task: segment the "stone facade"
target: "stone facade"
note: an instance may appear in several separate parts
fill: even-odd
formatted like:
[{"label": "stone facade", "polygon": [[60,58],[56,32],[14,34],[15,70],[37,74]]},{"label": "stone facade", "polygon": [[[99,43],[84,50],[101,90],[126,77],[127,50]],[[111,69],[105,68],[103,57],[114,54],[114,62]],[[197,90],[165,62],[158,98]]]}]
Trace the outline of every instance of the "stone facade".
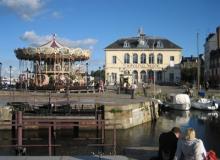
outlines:
[{"label": "stone facade", "polygon": [[[219,54],[217,53],[220,48],[220,26],[216,28],[216,33],[210,33],[207,37],[204,45],[205,55],[205,68],[204,66],[205,72],[204,70],[205,80],[208,81],[212,82],[210,81],[216,82],[214,81],[219,78],[215,78],[219,76],[220,76],[218,62],[218,57],[215,56]],[[212,59],[210,58],[212,57]],[[212,53],[212,56],[211,55]]]}]

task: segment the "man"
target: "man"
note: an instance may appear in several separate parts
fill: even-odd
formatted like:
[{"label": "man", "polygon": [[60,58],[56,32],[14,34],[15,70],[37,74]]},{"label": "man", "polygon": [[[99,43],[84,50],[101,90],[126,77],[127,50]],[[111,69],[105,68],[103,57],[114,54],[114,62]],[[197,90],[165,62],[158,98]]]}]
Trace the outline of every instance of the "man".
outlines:
[{"label": "man", "polygon": [[134,82],[131,86],[131,99],[134,99],[135,91],[137,88],[136,82]]},{"label": "man", "polygon": [[176,127],[173,127],[172,130],[166,133],[162,133],[159,138],[159,160],[173,160],[176,151],[178,138],[180,137],[181,132],[180,128]]}]

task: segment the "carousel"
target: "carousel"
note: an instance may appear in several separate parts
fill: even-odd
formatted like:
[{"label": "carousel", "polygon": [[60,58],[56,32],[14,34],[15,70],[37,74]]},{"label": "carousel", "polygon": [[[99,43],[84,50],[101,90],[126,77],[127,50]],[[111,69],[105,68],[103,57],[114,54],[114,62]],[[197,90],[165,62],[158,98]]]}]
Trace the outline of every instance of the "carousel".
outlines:
[{"label": "carousel", "polygon": [[[80,65],[83,67],[77,67],[84,61],[88,60],[90,57],[90,50],[84,50],[80,48],[71,48],[61,45],[55,38],[54,34],[51,41],[38,47],[18,48],[14,51],[16,56],[19,60],[19,66],[21,73],[19,77],[19,81],[20,85],[24,84],[30,88],[60,89],[67,86],[71,87],[72,86],[83,86],[85,83],[85,65]],[[79,64],[75,63],[79,62]]]}]

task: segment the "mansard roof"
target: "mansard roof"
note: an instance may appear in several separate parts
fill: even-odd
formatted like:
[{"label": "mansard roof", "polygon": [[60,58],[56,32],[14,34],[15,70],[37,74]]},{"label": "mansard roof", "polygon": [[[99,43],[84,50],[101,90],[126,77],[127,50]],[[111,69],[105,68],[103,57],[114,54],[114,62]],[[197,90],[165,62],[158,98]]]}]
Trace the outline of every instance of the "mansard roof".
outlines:
[{"label": "mansard roof", "polygon": [[[122,38],[117,40],[111,44],[106,47],[105,49],[140,49],[138,48],[147,49],[153,49],[153,46],[155,50],[156,49],[182,49],[181,47],[167,39],[159,37],[144,36],[142,37],[136,37]],[[140,45],[140,40],[144,41],[145,45]],[[157,44],[159,43],[161,44],[158,48]],[[127,44],[126,47],[124,46],[125,42]],[[154,46],[153,45],[154,43]]]}]

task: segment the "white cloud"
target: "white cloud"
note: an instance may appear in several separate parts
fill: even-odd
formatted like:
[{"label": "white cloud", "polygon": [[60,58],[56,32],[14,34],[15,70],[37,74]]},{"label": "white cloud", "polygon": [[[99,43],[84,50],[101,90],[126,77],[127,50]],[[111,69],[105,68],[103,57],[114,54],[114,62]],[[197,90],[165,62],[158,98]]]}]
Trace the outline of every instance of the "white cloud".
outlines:
[{"label": "white cloud", "polygon": [[41,11],[43,4],[42,0],[0,0],[0,5],[4,6],[15,12],[21,17],[26,20],[30,20],[35,16]]},{"label": "white cloud", "polygon": [[[57,41],[63,45],[69,47],[74,48],[78,47],[85,48],[93,49],[93,47],[97,42],[97,40],[96,39],[88,38],[81,40],[72,40],[65,38],[60,37],[56,37]],[[21,40],[28,42],[31,46],[38,46],[46,43],[52,39],[52,34],[50,35],[46,35],[42,36],[38,35],[33,31],[27,31],[21,36]]]},{"label": "white cloud", "polygon": [[56,11],[52,12],[52,17],[59,19],[63,17],[62,16],[60,12]]}]

